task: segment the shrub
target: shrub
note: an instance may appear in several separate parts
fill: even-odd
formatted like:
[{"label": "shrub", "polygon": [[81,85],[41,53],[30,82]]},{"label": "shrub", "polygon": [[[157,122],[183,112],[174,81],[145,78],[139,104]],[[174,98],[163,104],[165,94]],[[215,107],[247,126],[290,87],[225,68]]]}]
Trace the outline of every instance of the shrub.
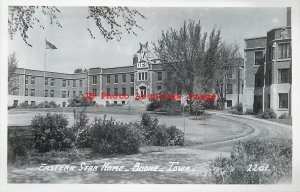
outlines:
[{"label": "shrub", "polygon": [[77,107],[90,106],[92,105],[92,101],[88,98],[79,96],[75,96],[77,97],[71,98],[68,100],[69,105],[67,106],[72,107]]},{"label": "shrub", "polygon": [[168,132],[167,131],[167,127],[164,125],[159,125],[155,130],[153,134],[151,135],[150,140],[152,144],[152,145],[157,146],[166,146],[170,145],[170,136]]},{"label": "shrub", "polygon": [[162,103],[161,102],[157,100],[154,100],[150,102],[147,106],[147,111],[154,111],[162,106]]},{"label": "shrub", "polygon": [[166,125],[160,125],[158,124],[159,122],[157,118],[153,117],[146,113],[142,115],[141,123],[136,126],[137,127],[142,131],[142,133],[144,141],[143,143],[147,145],[162,146],[164,146],[183,145],[184,141],[184,133],[180,130],[174,126],[167,127]]},{"label": "shrub", "polygon": [[175,127],[177,126],[171,126],[166,129],[167,133],[171,136],[170,137],[169,145],[178,145],[182,146],[184,143],[184,135],[183,131],[182,131]]},{"label": "shrub", "polygon": [[8,154],[7,159],[8,157],[8,162],[11,163],[15,162],[18,158],[19,157],[23,157],[27,156],[27,151],[28,143],[27,139],[23,136],[21,135],[17,135],[17,134],[15,129],[8,138],[8,147],[7,152]]},{"label": "shrub", "polygon": [[74,124],[72,128],[75,134],[75,145],[80,148],[91,148],[92,146],[92,138],[90,126],[88,125],[89,119],[86,113],[85,109],[84,109],[79,112],[77,112],[74,108],[73,112],[74,120]]},{"label": "shrub", "polygon": [[93,141],[92,147],[93,151],[103,154],[133,154],[138,152],[140,145],[141,136],[139,132],[135,128],[132,124],[128,124],[117,122],[112,119],[106,121],[106,115],[103,119],[99,119],[95,118],[95,122],[91,125],[91,130]]},{"label": "shrub", "polygon": [[243,107],[242,103],[238,103],[235,107],[236,111],[239,112],[243,112]]},{"label": "shrub", "polygon": [[25,109],[28,108],[32,108],[32,106],[27,103],[29,102],[23,102],[19,104],[19,108]]},{"label": "shrub", "polygon": [[191,105],[193,113],[196,113],[196,116],[198,116],[198,114],[202,114],[198,112],[200,112],[204,109],[204,105],[205,101],[203,100],[196,100],[194,101],[193,101],[192,105]]},{"label": "shrub", "polygon": [[277,115],[272,109],[267,109],[266,111],[258,113],[256,117],[258,118],[265,119],[276,119]]},{"label": "shrub", "polygon": [[[214,160],[210,165],[212,177],[212,182],[220,184],[257,184],[276,183],[283,180],[290,179],[292,176],[292,140],[272,138],[271,139],[257,140],[252,140],[238,143],[234,147],[230,157],[219,157]],[[259,167],[263,166],[263,171],[259,171]],[[255,164],[257,164],[257,168],[255,172],[254,168]],[[250,170],[250,165],[252,166]],[[267,167],[267,171],[265,170]]]},{"label": "shrub", "polygon": [[57,104],[56,105],[55,101],[49,101],[51,102],[45,101],[40,103],[36,106],[39,108],[57,108],[61,106]]},{"label": "shrub", "polygon": [[53,114],[47,113],[46,116],[39,115],[34,117],[31,122],[31,127],[33,128],[34,136],[35,148],[40,152],[47,152],[53,150],[64,150],[72,147],[72,141],[74,138],[73,132],[72,130],[67,128],[68,122],[67,118],[62,114]]}]

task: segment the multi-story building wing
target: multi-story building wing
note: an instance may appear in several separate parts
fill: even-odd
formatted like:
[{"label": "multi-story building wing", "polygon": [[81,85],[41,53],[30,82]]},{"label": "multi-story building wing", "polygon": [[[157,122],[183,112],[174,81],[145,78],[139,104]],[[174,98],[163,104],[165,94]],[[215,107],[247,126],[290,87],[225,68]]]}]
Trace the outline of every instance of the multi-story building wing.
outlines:
[{"label": "multi-story building wing", "polygon": [[[152,60],[149,62],[138,61],[137,56],[134,56],[133,61],[133,65],[129,66],[122,67],[106,68],[90,68],[88,75],[88,92],[93,92],[95,96],[94,103],[103,105],[108,104],[125,104],[132,101],[139,96],[142,96],[153,93],[156,93],[163,89],[163,78],[165,78],[165,73],[162,64],[157,60]],[[128,95],[128,98],[124,98],[124,95]]]},{"label": "multi-story building wing", "polygon": [[275,28],[267,32],[267,36],[249,39],[245,39],[246,47],[244,50],[245,54],[245,83],[243,99],[244,109],[256,112],[272,109],[279,115],[284,114],[291,115],[291,94],[292,72],[291,26],[290,17],[290,7],[287,10],[287,26],[283,27]]},{"label": "multi-story building wing", "polygon": [[63,107],[67,106],[68,100],[70,98],[83,95],[86,91],[87,85],[87,76],[85,73],[77,74],[71,74],[34,70],[21,68],[17,68],[14,76],[17,80],[15,84],[17,88],[10,94],[8,104],[10,106],[14,105],[16,106],[19,104],[24,102],[30,105],[35,105],[44,101],[54,101],[59,104]]}]

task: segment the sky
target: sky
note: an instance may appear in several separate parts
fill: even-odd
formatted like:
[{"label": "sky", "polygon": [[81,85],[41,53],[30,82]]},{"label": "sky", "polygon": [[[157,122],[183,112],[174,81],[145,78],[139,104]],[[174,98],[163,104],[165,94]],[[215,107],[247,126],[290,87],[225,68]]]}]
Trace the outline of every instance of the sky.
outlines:
[{"label": "sky", "polygon": [[[94,32],[96,39],[92,39],[86,28],[94,26],[93,22],[86,19],[88,12],[87,7],[58,7],[62,12],[56,15],[62,25],[62,29],[54,25],[45,24],[45,31],[37,26],[28,32],[28,42],[33,45],[31,47],[25,44],[18,33],[14,36],[13,40],[8,39],[9,53],[15,51],[19,60],[18,67],[39,70],[44,70],[44,61],[46,61],[46,70],[51,71],[67,73],[71,73],[77,68],[87,68],[98,67],[102,68],[132,65],[132,58],[139,48],[139,43],[152,42],[156,42],[162,34],[162,30],[166,31],[171,28],[178,29],[183,25],[184,20],[200,20],[202,28],[202,32],[210,32],[214,27],[220,28],[221,32],[222,40],[229,42],[240,44],[241,53],[244,48],[244,38],[266,36],[266,32],[275,27],[281,27],[286,25],[286,8],[200,8],[183,8],[137,7],[136,9],[144,15],[147,19],[138,18],[137,22],[144,30],[136,29],[137,36],[124,33],[120,42],[116,40],[106,41],[95,29]],[[45,55],[45,38],[54,45],[59,49],[53,50],[47,50]],[[41,15],[36,16],[43,21]]]}]

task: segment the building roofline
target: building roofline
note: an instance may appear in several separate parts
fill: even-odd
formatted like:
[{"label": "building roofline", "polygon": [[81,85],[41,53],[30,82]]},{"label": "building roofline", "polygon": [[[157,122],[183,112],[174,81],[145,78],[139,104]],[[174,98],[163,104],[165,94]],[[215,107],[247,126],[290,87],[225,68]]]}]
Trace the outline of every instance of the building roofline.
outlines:
[{"label": "building roofline", "polygon": [[[46,70],[45,72],[52,73],[62,74],[69,75],[74,75],[87,74],[87,72],[79,73],[64,73],[60,72],[48,71]],[[30,69],[26,68],[22,68],[18,67],[17,69],[22,69],[26,70],[35,71],[44,72],[43,70]]]},{"label": "building roofline", "polygon": [[243,39],[246,41],[249,40],[260,39],[267,38],[267,36],[260,36],[258,37],[251,37]]},{"label": "building roofline", "polygon": [[285,26],[281,27],[278,27],[270,29],[272,30],[267,31],[267,33],[268,33],[274,30],[282,29],[287,28],[291,28],[291,26]]}]

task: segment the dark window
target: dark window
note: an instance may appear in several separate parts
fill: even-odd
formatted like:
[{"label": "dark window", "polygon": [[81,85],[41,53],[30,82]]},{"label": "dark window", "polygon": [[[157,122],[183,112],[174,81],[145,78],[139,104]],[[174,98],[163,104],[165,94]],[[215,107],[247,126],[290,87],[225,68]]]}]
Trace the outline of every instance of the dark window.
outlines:
[{"label": "dark window", "polygon": [[73,87],[76,87],[76,80],[73,80]]},{"label": "dark window", "polygon": [[261,75],[256,74],[255,77],[255,87],[262,87],[263,86],[263,82],[261,77],[259,76]]},{"label": "dark window", "polygon": [[97,84],[97,76],[93,76],[92,83],[93,84]]},{"label": "dark window", "polygon": [[51,90],[50,92],[50,96],[53,97],[54,97],[54,90]]},{"label": "dark window", "polygon": [[73,91],[73,98],[76,97],[76,91]]},{"label": "dark window", "polygon": [[109,84],[111,82],[110,77],[111,76],[107,76],[107,84]]},{"label": "dark window", "polygon": [[34,96],[35,96],[35,89],[31,89],[31,94],[29,95]]},{"label": "dark window", "polygon": [[162,90],[162,86],[157,86],[157,91],[161,91]]},{"label": "dark window", "polygon": [[25,96],[28,96],[28,89],[26,87],[25,92]]},{"label": "dark window", "polygon": [[107,93],[110,94],[110,88],[107,88]]},{"label": "dark window", "polygon": [[122,101],[123,106],[125,103],[125,101]]},{"label": "dark window", "polygon": [[45,97],[48,97],[48,90],[45,90]]},{"label": "dark window", "polygon": [[82,80],[80,80],[80,87],[82,87]]},{"label": "dark window", "polygon": [[232,100],[227,100],[227,107],[232,107]]},{"label": "dark window", "polygon": [[62,80],[62,86],[65,87],[66,87],[66,80]]},{"label": "dark window", "polygon": [[271,61],[274,59],[275,59],[275,53],[274,55],[275,51],[274,46],[273,48],[272,46],[268,48],[268,60]]},{"label": "dark window", "polygon": [[106,101],[106,105],[109,105],[109,101]]},{"label": "dark window", "polygon": [[260,65],[264,64],[264,58],[263,51],[257,51],[259,52],[255,52],[255,65]]},{"label": "dark window", "polygon": [[126,81],[126,74],[124,74],[122,75],[123,83],[127,82]]},{"label": "dark window", "polygon": [[279,54],[278,57],[280,59],[289,58],[291,57],[290,44],[291,43],[281,43],[283,44],[278,44],[279,51],[278,54]]},{"label": "dark window", "polygon": [[227,84],[227,94],[232,94],[233,93],[233,89],[232,84]]},{"label": "dark window", "polygon": [[45,85],[48,85],[48,79],[50,78],[45,78]]},{"label": "dark window", "polygon": [[66,98],[66,91],[62,91],[62,98]]},{"label": "dark window", "polygon": [[270,86],[272,83],[272,71],[270,69],[268,72],[268,80]]},{"label": "dark window", "polygon": [[115,77],[115,83],[118,83],[118,75],[113,76]]},{"label": "dark window", "polygon": [[231,67],[228,68],[227,78],[232,78],[233,76],[233,68]]},{"label": "dark window", "polygon": [[130,95],[133,96],[134,96],[134,87],[131,87],[130,90]]},{"label": "dark window", "polygon": [[70,86],[70,81],[72,80],[68,80],[68,86]]},{"label": "dark window", "polygon": [[268,94],[267,97],[267,108],[270,108],[270,94]]},{"label": "dark window", "polygon": [[139,80],[147,80],[147,72],[142,72],[140,73],[139,74]]},{"label": "dark window", "polygon": [[55,84],[55,79],[51,79],[51,86],[54,86]]},{"label": "dark window", "polygon": [[138,75],[138,79],[141,80],[142,78],[141,77],[142,73],[139,73]]},{"label": "dark window", "polygon": [[289,69],[279,69],[278,72],[279,73],[278,78],[278,83],[280,84],[285,83],[289,83]]},{"label": "dark window", "polygon": [[94,88],[93,91],[94,96],[97,96],[97,89]]},{"label": "dark window", "polygon": [[130,74],[131,78],[131,82],[134,82],[134,74]]},{"label": "dark window", "polygon": [[118,94],[118,88],[114,88],[114,94]]},{"label": "dark window", "polygon": [[25,84],[28,84],[28,76],[25,76]]},{"label": "dark window", "polygon": [[162,72],[158,72],[157,75],[158,73],[158,81],[162,81]]},{"label": "dark window", "polygon": [[122,94],[126,94],[126,88],[122,88]]},{"label": "dark window", "polygon": [[279,93],[279,108],[288,108],[288,93]]},{"label": "dark window", "polygon": [[18,106],[18,100],[14,100],[13,106],[16,107]]},{"label": "dark window", "polygon": [[31,84],[35,84],[35,77],[31,77]]},{"label": "dark window", "polygon": [[35,101],[31,101],[31,106],[34,107],[35,105]]},{"label": "dark window", "polygon": [[117,103],[117,101],[114,101],[115,106]]},{"label": "dark window", "polygon": [[68,95],[66,96],[70,97],[70,91],[68,91]]}]

